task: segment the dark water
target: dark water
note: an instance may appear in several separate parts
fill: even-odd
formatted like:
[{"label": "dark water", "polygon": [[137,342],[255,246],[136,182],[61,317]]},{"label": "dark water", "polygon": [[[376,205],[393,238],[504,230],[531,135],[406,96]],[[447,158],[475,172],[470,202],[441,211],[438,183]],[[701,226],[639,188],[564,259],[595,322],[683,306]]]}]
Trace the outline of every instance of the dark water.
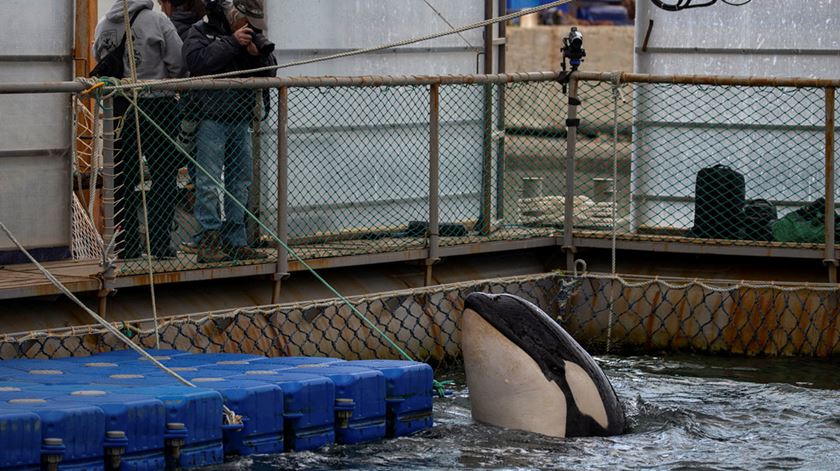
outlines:
[{"label": "dark water", "polygon": [[624,404],[631,428],[626,435],[608,438],[556,439],[472,423],[463,375],[457,372],[446,375],[457,382],[454,396],[435,402],[436,427],[417,436],[363,446],[334,446],[318,453],[298,453],[269,457],[257,457],[228,464],[218,469],[255,471],[281,469],[430,469],[611,469],[684,470],[795,469],[840,470],[840,364],[811,361],[775,360],[739,360],[684,356],[680,357],[599,358]]}]

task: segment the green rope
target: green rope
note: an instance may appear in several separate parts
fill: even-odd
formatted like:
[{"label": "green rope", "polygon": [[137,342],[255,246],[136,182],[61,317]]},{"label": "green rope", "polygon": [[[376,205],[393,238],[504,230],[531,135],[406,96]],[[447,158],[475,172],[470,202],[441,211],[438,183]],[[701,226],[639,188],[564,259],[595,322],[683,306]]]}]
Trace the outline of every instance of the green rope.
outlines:
[{"label": "green rope", "polygon": [[[415,361],[410,355],[401,348],[384,332],[362,313],[344,296],[338,291],[288,245],[270,228],[265,224],[242,203],[234,197],[225,187],[223,183],[218,180],[203,167],[173,138],[141,108],[133,98],[128,96],[122,89],[120,92],[140,114],[174,145],[193,165],[211,179],[216,186],[264,230],[276,242],[280,245],[309,272],[331,292],[357,316],[361,319],[404,358],[409,361]],[[433,386],[439,397],[445,397],[446,382],[440,382],[434,379]]]}]

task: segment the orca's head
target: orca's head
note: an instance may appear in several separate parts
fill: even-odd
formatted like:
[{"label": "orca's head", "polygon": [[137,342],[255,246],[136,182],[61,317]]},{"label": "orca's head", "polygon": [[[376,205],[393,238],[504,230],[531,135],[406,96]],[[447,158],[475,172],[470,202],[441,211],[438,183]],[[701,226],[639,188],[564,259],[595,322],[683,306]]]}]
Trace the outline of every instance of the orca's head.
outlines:
[{"label": "orca's head", "polygon": [[[625,419],[622,407],[607,377],[589,354],[558,324],[537,306],[516,296],[505,294],[489,294],[477,292],[466,297],[464,316],[462,320],[462,344],[474,416],[480,421],[511,428],[518,428],[556,436],[601,436],[621,434],[624,430]],[[537,411],[527,410],[540,403],[545,411],[563,409],[555,421],[566,421],[554,427]],[[492,390],[493,404],[481,405],[483,394]],[[533,417],[534,423],[529,425],[527,417]],[[523,408],[522,414],[517,412],[516,408]],[[535,391],[543,391],[536,396]]]}]

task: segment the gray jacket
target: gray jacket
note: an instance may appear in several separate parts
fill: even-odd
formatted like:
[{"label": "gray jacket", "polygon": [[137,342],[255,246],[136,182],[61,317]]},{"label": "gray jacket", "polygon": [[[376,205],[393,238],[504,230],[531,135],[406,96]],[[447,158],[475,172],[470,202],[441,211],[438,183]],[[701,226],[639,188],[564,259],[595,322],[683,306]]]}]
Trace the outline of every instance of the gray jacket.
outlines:
[{"label": "gray jacket", "polygon": [[[139,10],[148,10],[139,13],[133,25],[135,57],[137,69],[137,78],[143,80],[174,78],[186,76],[186,70],[182,56],[182,41],[171,21],[162,13],[153,10],[153,0],[129,0],[129,17]],[[123,0],[116,0],[111,9],[96,27],[95,40],[93,50],[97,62],[119,45],[125,33],[124,25]],[[125,63],[126,76],[130,75],[130,68],[127,53]]]}]

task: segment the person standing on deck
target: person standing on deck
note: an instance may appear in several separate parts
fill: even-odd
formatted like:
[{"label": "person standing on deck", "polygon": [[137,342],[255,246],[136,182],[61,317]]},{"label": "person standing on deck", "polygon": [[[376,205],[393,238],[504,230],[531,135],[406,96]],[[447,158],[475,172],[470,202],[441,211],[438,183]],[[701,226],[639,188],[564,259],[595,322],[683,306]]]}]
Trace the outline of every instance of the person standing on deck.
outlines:
[{"label": "person standing on deck", "polygon": [[[200,119],[197,135],[197,161],[200,167],[196,173],[196,195],[195,216],[201,227],[198,255],[198,263],[210,263],[230,260],[263,259],[265,255],[247,245],[245,212],[226,195],[224,199],[224,222],[219,210],[216,181],[222,181],[230,194],[242,204],[247,204],[250,186],[253,181],[250,125],[254,118],[258,94],[253,90],[239,89],[197,91],[193,96]],[[259,49],[254,42],[257,32],[254,28],[264,28],[263,5],[261,0],[206,0],[207,19],[191,27],[184,44],[184,59],[192,76],[198,76],[237,71],[244,71],[277,64],[273,54]],[[275,70],[256,73],[244,73],[238,77],[265,77],[277,75]]]},{"label": "person standing on deck", "polygon": [[[122,242],[121,258],[128,259],[140,257],[145,246],[140,237],[138,213],[140,199],[136,189],[140,181],[140,158],[145,157],[151,180],[151,186],[148,193],[149,231],[152,255],[162,259],[172,258],[177,254],[171,245],[170,231],[173,219],[177,172],[181,159],[177,158],[177,151],[166,135],[177,135],[178,124],[174,92],[152,92],[140,93],[137,105],[164,130],[165,135],[141,115],[139,125],[139,143],[134,111],[127,112],[130,103],[119,95],[114,102],[114,116],[124,116],[120,135],[116,144],[115,212],[121,220]],[[128,0],[128,9],[133,40],[137,79],[142,80],[170,79],[184,76],[186,72],[181,52],[182,41],[173,25],[165,15],[153,10],[154,0]],[[99,62],[119,45],[126,33],[124,14],[124,0],[115,0],[111,9],[97,26],[93,51],[95,59]],[[124,60],[125,75],[130,76],[129,50],[126,42],[126,54]],[[138,157],[140,145],[144,154]]]}]

